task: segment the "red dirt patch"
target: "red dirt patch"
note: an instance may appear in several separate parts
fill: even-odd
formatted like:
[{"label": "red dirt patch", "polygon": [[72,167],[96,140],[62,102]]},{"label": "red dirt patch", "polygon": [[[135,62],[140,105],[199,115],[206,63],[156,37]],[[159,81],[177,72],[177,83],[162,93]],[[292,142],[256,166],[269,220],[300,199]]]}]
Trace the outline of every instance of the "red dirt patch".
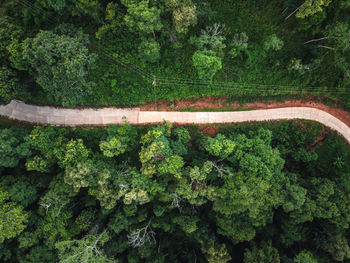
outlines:
[{"label": "red dirt patch", "polygon": [[324,136],[321,136],[317,137],[314,143],[308,146],[307,146],[306,150],[309,151],[310,151],[314,150],[317,146],[322,145],[323,145],[325,138]]},{"label": "red dirt patch", "polygon": [[219,130],[219,127],[217,126],[200,126],[199,129],[203,135],[205,135],[209,136],[214,137]]}]

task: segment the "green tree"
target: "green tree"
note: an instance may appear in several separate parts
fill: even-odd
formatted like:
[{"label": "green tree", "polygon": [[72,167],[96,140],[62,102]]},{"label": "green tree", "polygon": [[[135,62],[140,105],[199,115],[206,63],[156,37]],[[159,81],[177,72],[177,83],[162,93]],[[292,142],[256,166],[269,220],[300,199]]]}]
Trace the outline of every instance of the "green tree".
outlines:
[{"label": "green tree", "polygon": [[[108,136],[106,140],[101,141],[99,145],[102,152],[105,156],[110,157],[115,157],[125,153],[132,150],[137,144],[135,138],[137,134],[136,130],[129,124],[125,123],[124,125],[120,126],[113,125],[109,126],[108,131]],[[130,145],[134,143],[136,145]]]},{"label": "green tree", "polygon": [[39,244],[38,236],[36,232],[30,231],[24,231],[26,232],[22,232],[20,236],[18,237],[19,247],[20,249],[34,247],[34,246]]},{"label": "green tree", "polygon": [[99,18],[99,14],[100,4],[98,0],[72,0],[74,7],[72,10],[72,15],[79,15],[81,14],[88,15],[98,20]]},{"label": "green tree", "polygon": [[298,18],[302,18],[302,19],[306,17],[311,16],[319,12],[323,11],[323,8],[328,6],[332,1],[333,0],[306,0],[299,8],[296,14],[297,19]]},{"label": "green tree", "polygon": [[48,5],[54,9],[54,10],[59,11],[63,10],[66,6],[66,0],[47,0]]},{"label": "green tree", "polygon": [[297,242],[302,242],[307,240],[307,236],[306,231],[308,230],[304,225],[294,221],[293,218],[289,218],[282,221],[281,226],[281,231],[282,229],[280,236],[281,241],[284,246],[289,247],[293,244]]},{"label": "green tree", "polygon": [[196,12],[197,8],[195,4],[190,0],[166,0],[165,4],[172,12],[172,14],[174,26],[176,32],[181,34],[185,34],[188,32],[188,28],[197,24],[197,16]]},{"label": "green tree", "polygon": [[25,207],[32,203],[36,200],[37,196],[37,192],[36,188],[31,185],[27,182],[23,180],[14,183],[9,189],[8,193],[10,194],[11,198],[11,199]]},{"label": "green tree", "polygon": [[72,220],[73,215],[72,211],[66,208],[64,208],[57,217],[53,217],[50,215],[45,216],[39,219],[36,225],[37,226],[36,233],[46,246],[52,248],[58,240],[67,240],[72,239],[75,235],[79,234],[79,230],[74,223],[73,218]]},{"label": "green tree", "polygon": [[264,48],[266,51],[273,50],[277,51],[282,49],[282,48],[284,44],[283,40],[279,39],[275,34],[273,34],[265,40],[264,44]]},{"label": "green tree", "polygon": [[116,211],[114,215],[111,218],[108,225],[110,229],[114,231],[117,235],[118,234],[124,230],[127,230],[129,225],[131,224],[131,223],[126,216],[122,211]]},{"label": "green tree", "polygon": [[75,263],[81,262],[88,263],[106,263],[110,262],[112,263],[117,261],[107,257],[102,248],[105,243],[109,241],[110,237],[107,231],[105,231],[97,235],[85,235],[82,239],[78,240],[74,240],[60,241],[55,244],[55,246],[58,251],[58,255],[60,262]]},{"label": "green tree", "polygon": [[191,37],[189,41],[192,45],[196,46],[199,51],[213,51],[217,54],[221,54],[223,49],[227,46],[223,42],[227,39],[223,36],[224,30],[225,32],[225,27],[220,24],[217,23],[212,26],[209,26],[205,28],[207,29],[201,31],[201,35],[198,37]]},{"label": "green tree", "polygon": [[146,175],[155,175],[158,171],[161,175],[164,174],[171,174],[176,176],[181,173],[181,169],[184,164],[183,158],[175,154],[171,147],[171,139],[169,138],[171,134],[171,129],[164,126],[159,126],[148,131],[141,139],[142,148],[139,154],[142,165],[141,172]]},{"label": "green tree", "polygon": [[325,38],[330,42],[335,49],[343,53],[349,50],[350,48],[350,43],[349,38],[350,32],[350,28],[348,23],[340,22],[336,22],[336,23],[332,25],[328,25],[324,31]]},{"label": "green tree", "polygon": [[280,258],[278,250],[274,247],[273,246],[271,240],[267,241],[268,242],[262,241],[258,246],[254,241],[251,245],[250,249],[246,249],[244,255],[244,263],[281,263]]},{"label": "green tree", "polygon": [[172,131],[172,135],[174,138],[170,141],[171,147],[173,150],[175,154],[182,156],[186,155],[188,153],[187,146],[187,145],[191,138],[187,129],[183,127],[180,127],[175,129]]},{"label": "green tree", "polygon": [[63,174],[60,173],[53,178],[50,183],[47,191],[41,197],[38,203],[41,206],[40,213],[47,215],[49,217],[54,219],[59,217],[61,212],[64,211],[66,207],[74,196],[76,195],[71,186],[65,183]]},{"label": "green tree", "polygon": [[155,7],[149,7],[149,0],[136,1],[134,0],[121,0],[122,4],[127,7],[127,13],[124,18],[124,21],[127,27],[132,31],[138,32],[142,34],[147,34],[151,33],[155,34],[155,31],[159,31],[163,26],[161,22],[160,15],[160,10]]},{"label": "green tree", "polygon": [[[217,223],[220,228],[220,233],[227,235],[237,240],[244,238],[243,240],[251,240],[254,236],[254,226],[263,226],[272,220],[272,209],[279,206],[283,203],[285,194],[282,190],[284,177],[281,171],[284,165],[284,161],[280,156],[278,150],[271,147],[271,132],[263,129],[259,129],[256,134],[251,134],[251,139],[243,135],[237,135],[233,140],[236,146],[234,152],[226,159],[230,162],[223,165],[224,167],[230,164],[237,169],[231,169],[231,176],[223,176],[224,182],[223,186],[216,191],[217,197],[214,203],[213,209],[217,212]],[[242,219],[245,221],[239,223]],[[250,232],[249,236],[246,231]]]},{"label": "green tree", "polygon": [[24,35],[23,29],[13,23],[12,23],[10,18],[5,16],[1,16],[0,19],[0,61],[1,61],[3,66],[4,66],[8,63],[6,63],[9,56],[8,48],[13,41],[17,41],[21,40]]},{"label": "green tree", "polygon": [[216,56],[214,51],[198,51],[200,50],[196,51],[192,57],[192,61],[194,66],[197,70],[199,77],[199,79],[205,82],[211,83],[213,78],[217,71],[221,70],[222,68],[222,63],[221,58]]},{"label": "green tree", "polygon": [[59,216],[67,204],[69,203],[70,199],[62,193],[53,190],[49,190],[46,194],[42,196],[39,202],[39,205],[45,210],[46,214],[50,215],[50,217],[55,218],[59,217]]},{"label": "green tree", "polygon": [[20,160],[30,155],[30,151],[28,145],[25,143],[23,143],[23,134],[17,132],[13,129],[0,129],[0,154],[1,158],[0,159],[0,167],[14,167],[18,166]]},{"label": "green tree", "polygon": [[[344,228],[348,227],[350,218],[346,215],[348,210],[344,206],[344,200],[346,199],[343,192],[337,190],[335,183],[328,179],[324,178],[311,178],[307,182],[307,186],[308,191],[303,205],[302,205],[290,212],[290,216],[296,224],[311,221],[315,218],[320,218],[329,220],[334,223],[339,224],[340,227]],[[345,209],[343,214],[342,209]]]},{"label": "green tree", "polygon": [[90,229],[96,219],[97,211],[93,208],[87,208],[82,211],[76,219],[75,222],[78,226],[80,230],[86,231]]},{"label": "green tree", "polygon": [[1,66],[3,67],[0,67],[0,104],[6,104],[19,95],[19,94],[22,90],[19,80],[17,76],[16,72],[10,69],[5,66]]},{"label": "green tree", "polygon": [[78,192],[83,187],[89,188],[88,189],[89,194],[96,197],[100,201],[100,205],[105,209],[112,209],[117,203],[119,199],[124,198],[123,203],[130,204],[134,201],[143,204],[149,201],[148,193],[144,188],[145,181],[139,180],[142,181],[139,186],[137,181],[133,181],[135,176],[138,180],[138,173],[133,173],[125,167],[116,167],[113,162],[96,157],[92,159],[88,159],[83,162],[79,162],[66,168],[64,178],[64,182],[68,185],[73,187],[74,192]]},{"label": "green tree", "polygon": [[41,240],[48,247],[54,247],[54,244],[59,240],[67,240],[71,239],[76,235],[80,233],[80,230],[74,222],[73,216],[73,212],[70,208],[69,204],[72,204],[76,194],[72,189],[72,187],[64,183],[63,174],[58,174],[52,179],[46,192],[41,197],[38,203],[39,207],[38,213],[39,217],[35,225],[36,227],[34,234],[37,239]]},{"label": "green tree", "polygon": [[149,176],[139,173],[135,171],[131,171],[129,174],[129,179],[127,183],[119,185],[120,191],[119,189],[118,196],[125,198],[123,200],[124,204],[129,205],[134,204],[138,205],[142,205],[150,202],[157,193],[161,188],[156,180],[152,180]]},{"label": "green tree", "polygon": [[31,171],[48,172],[50,169],[50,163],[46,160],[39,156],[34,156],[33,158],[27,159],[26,165],[27,171]]},{"label": "green tree", "polygon": [[197,224],[198,220],[199,222],[199,217],[195,216],[187,216],[183,215],[181,216],[177,216],[172,218],[172,222],[180,226],[184,232],[190,234],[195,231],[196,231],[198,227]]},{"label": "green tree", "polygon": [[306,250],[303,250],[296,255],[293,260],[294,263],[318,263],[318,261],[316,260],[311,252]]},{"label": "green tree", "polygon": [[93,163],[89,160],[84,162],[79,162],[74,166],[70,166],[66,168],[65,173],[64,181],[68,184],[73,186],[74,191],[78,192],[82,187],[88,187],[93,181],[93,177],[92,179],[94,166]]},{"label": "green tree", "polygon": [[186,200],[193,205],[202,205],[210,200],[211,201],[215,200],[216,196],[217,188],[210,184],[208,179],[209,175],[212,170],[213,166],[212,162],[208,161],[203,164],[204,165],[200,168],[196,166],[194,167],[186,167],[184,171],[181,176],[177,177],[178,181],[176,191],[176,196],[178,195],[181,199]]},{"label": "green tree", "polygon": [[21,262],[30,263],[34,263],[39,262],[44,263],[57,262],[57,257],[53,249],[49,248],[45,246],[38,246],[31,248],[29,252],[25,255],[24,260],[21,260]]},{"label": "green tree", "polygon": [[[90,53],[87,47],[89,43],[88,36],[83,34],[81,30],[75,30],[72,26],[66,25],[60,25],[55,32],[47,31],[41,31],[33,38],[27,38],[21,45],[23,59],[28,62],[35,75],[36,82],[47,92],[54,97],[56,101],[61,103],[65,106],[73,106],[82,101],[83,97],[90,93],[93,83],[87,80],[88,70],[92,68],[96,59],[96,55]],[[71,34],[64,34],[69,31]]]},{"label": "green tree", "polygon": [[25,141],[28,145],[34,156],[30,158],[27,158],[26,166],[28,171],[36,171],[45,172],[49,171],[52,166],[57,163],[58,155],[62,160],[65,151],[64,147],[68,140],[64,137],[65,129],[55,128],[51,126],[45,127],[38,126],[33,129],[29,135],[24,138]]},{"label": "green tree", "polygon": [[209,263],[226,263],[230,261],[232,259],[227,249],[225,244],[218,244],[214,238],[212,238],[205,242],[200,242],[201,244],[201,250],[205,255],[208,262]]},{"label": "green tree", "polygon": [[339,3],[340,8],[345,9],[349,8],[350,6],[350,1],[349,0],[345,0]]},{"label": "green tree", "polygon": [[117,29],[123,24],[123,18],[120,6],[116,3],[112,2],[109,2],[106,7],[105,16],[105,23],[100,27],[96,33],[96,38],[100,40],[109,39],[109,37],[113,37],[113,34],[116,33]]},{"label": "green tree", "polygon": [[282,207],[286,213],[299,209],[303,206],[306,200],[307,190],[301,186],[296,183],[297,179],[297,175],[293,174],[288,174],[290,175],[287,175],[285,188],[287,193],[286,192],[286,197]]},{"label": "green tree", "polygon": [[28,220],[29,214],[25,211],[21,205],[17,205],[16,203],[8,201],[10,197],[8,192],[0,190],[0,219],[1,217],[0,224],[0,243],[3,243],[5,239],[10,239],[15,237],[19,235],[26,227]]},{"label": "green tree", "polygon": [[235,146],[235,142],[231,140],[226,138],[225,136],[221,134],[217,134],[215,138],[209,137],[205,137],[204,139],[203,146],[204,144],[204,149],[212,155],[221,159],[225,159],[226,158],[234,152]]},{"label": "green tree", "polygon": [[68,142],[65,146],[65,150],[63,155],[62,156],[58,156],[58,162],[62,167],[66,167],[71,166],[80,162],[82,162],[88,159],[89,155],[89,151],[84,144],[83,140],[82,139],[78,139],[76,140],[72,140]]},{"label": "green tree", "polygon": [[23,47],[24,49],[22,42],[16,39],[14,39],[7,47],[7,49],[10,55],[9,58],[12,67],[22,71],[28,71],[30,68],[30,63],[26,60],[23,57]]},{"label": "green tree", "polygon": [[344,235],[340,233],[341,234],[327,236],[329,237],[325,241],[323,247],[328,253],[330,253],[334,261],[337,261],[342,262],[347,259],[350,259],[350,247],[348,241],[348,239]]},{"label": "green tree", "polygon": [[231,54],[233,58],[234,58],[241,54],[242,51],[246,51],[248,47],[248,42],[249,38],[245,32],[238,33],[236,33],[233,38],[232,45],[233,49],[232,47]]},{"label": "green tree", "polygon": [[162,163],[161,162],[158,166],[158,172],[161,174],[170,174],[177,175],[180,169],[184,166],[184,162],[182,157],[177,155],[175,155],[173,156],[165,157],[165,158]]},{"label": "green tree", "polygon": [[147,62],[154,63],[159,61],[160,57],[160,46],[154,39],[150,38],[148,39],[143,39],[141,43],[138,48],[140,58],[146,61]]}]

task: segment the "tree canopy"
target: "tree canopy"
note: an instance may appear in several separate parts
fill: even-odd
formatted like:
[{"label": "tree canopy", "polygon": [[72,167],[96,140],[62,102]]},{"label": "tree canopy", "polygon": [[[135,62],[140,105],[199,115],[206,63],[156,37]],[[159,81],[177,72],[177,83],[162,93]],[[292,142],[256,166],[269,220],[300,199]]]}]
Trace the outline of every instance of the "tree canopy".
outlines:
[{"label": "tree canopy", "polygon": [[[29,262],[112,262],[125,261],[138,262],[193,261],[200,258],[200,262],[292,262],[346,262],[350,257],[350,248],[347,238],[350,221],[349,190],[349,149],[339,137],[312,123],[298,121],[259,125],[222,126],[214,136],[203,135],[198,127],[175,126],[169,123],[156,126],[137,127],[126,124],[119,126],[113,125],[105,129],[69,129],[54,127],[42,127],[1,129],[3,150],[0,174],[0,212],[2,220],[0,226],[0,256],[2,261]],[[307,147],[321,135],[325,136],[323,144],[311,149]]]}]

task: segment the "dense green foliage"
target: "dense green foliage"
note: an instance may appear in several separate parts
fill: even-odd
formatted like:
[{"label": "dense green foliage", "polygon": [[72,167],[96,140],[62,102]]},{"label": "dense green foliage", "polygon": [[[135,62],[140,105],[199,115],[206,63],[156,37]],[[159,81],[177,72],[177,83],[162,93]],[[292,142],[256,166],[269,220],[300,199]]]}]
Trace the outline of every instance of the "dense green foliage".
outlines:
[{"label": "dense green foliage", "polygon": [[[126,124],[98,130],[45,127],[1,129],[0,197],[0,258],[2,262],[232,262],[347,262],[350,258],[350,247],[348,241],[350,217],[349,195],[350,151],[342,139],[318,125],[308,122],[283,122],[278,124],[266,124],[238,126],[223,126],[214,137],[203,135],[197,127],[174,127],[167,122],[160,126],[137,127]],[[320,136],[324,138],[322,142],[315,143]]]},{"label": "dense green foliage", "polygon": [[[120,126],[111,126],[106,129],[70,129],[51,127],[5,127],[0,129],[0,261],[25,263],[78,262],[147,262],[151,263],[174,262],[314,263],[350,262],[350,149],[341,138],[315,123],[305,122],[283,122],[276,124],[229,125],[220,127],[218,134],[210,136],[197,127],[174,126],[168,123],[159,126],[135,127],[126,123]],[[306,93],[326,95],[340,100],[350,107],[350,0],[23,0],[1,0],[0,13],[0,103],[4,104],[15,98],[29,102],[67,106],[90,105],[106,105],[129,106],[160,99],[175,100],[181,98],[225,95],[229,100],[246,100],[272,96],[299,96]]]},{"label": "dense green foliage", "polygon": [[296,92],[327,95],[340,100],[349,106],[350,97],[349,42],[350,4],[349,0],[196,0],[107,0],[11,0],[2,2],[0,22],[0,97],[1,103],[6,103],[12,98],[43,104],[51,104],[71,106],[80,105],[134,105],[159,99],[175,100],[181,98],[225,95],[235,100],[263,97],[282,96]]},{"label": "dense green foliage", "polygon": [[[88,69],[90,69],[95,61],[95,57],[88,54],[87,44],[89,44],[88,37],[80,31],[76,31],[71,25],[62,25],[56,28],[54,32],[48,31],[42,31],[33,38],[28,38],[23,42],[19,48],[23,59],[21,63],[28,64],[28,69],[35,72],[34,74],[36,81],[43,89],[54,97],[56,101],[62,102],[63,106],[71,106],[84,99],[84,95],[90,93],[91,83],[86,81],[86,76]],[[19,66],[15,63],[12,64],[20,70],[23,65]]]}]

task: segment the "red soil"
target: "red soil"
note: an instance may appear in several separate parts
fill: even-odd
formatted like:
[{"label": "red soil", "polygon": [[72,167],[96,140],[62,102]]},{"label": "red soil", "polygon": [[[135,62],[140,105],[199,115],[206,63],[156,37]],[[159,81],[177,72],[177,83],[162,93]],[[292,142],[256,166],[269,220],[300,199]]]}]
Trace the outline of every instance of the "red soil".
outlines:
[{"label": "red soil", "polygon": [[307,151],[311,151],[315,149],[318,146],[323,144],[325,139],[325,137],[324,136],[320,136],[315,140],[314,144],[309,145],[306,149]]},{"label": "red soil", "polygon": [[217,126],[210,126],[202,125],[198,127],[200,128],[199,129],[203,135],[205,135],[209,136],[214,137],[219,130],[219,127]]}]

